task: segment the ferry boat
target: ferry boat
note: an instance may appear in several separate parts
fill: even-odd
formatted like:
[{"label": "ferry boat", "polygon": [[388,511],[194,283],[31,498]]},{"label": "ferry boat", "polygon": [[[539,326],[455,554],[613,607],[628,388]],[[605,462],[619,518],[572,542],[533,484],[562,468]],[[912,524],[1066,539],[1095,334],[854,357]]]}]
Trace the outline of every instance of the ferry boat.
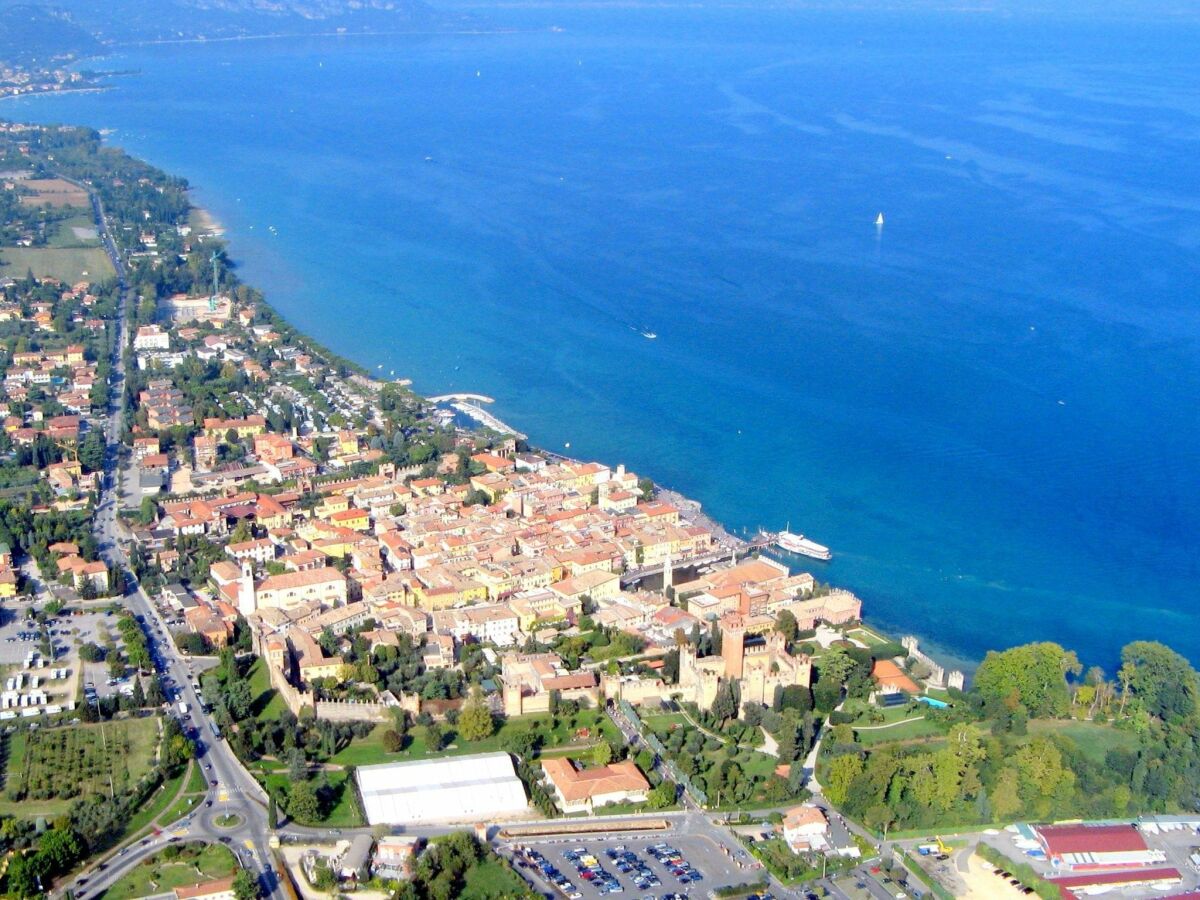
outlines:
[{"label": "ferry boat", "polygon": [[797,535],[785,530],[779,533],[776,538],[776,542],[781,548],[790,552],[825,561],[829,560],[833,557],[829,548],[806,538],[802,535]]}]

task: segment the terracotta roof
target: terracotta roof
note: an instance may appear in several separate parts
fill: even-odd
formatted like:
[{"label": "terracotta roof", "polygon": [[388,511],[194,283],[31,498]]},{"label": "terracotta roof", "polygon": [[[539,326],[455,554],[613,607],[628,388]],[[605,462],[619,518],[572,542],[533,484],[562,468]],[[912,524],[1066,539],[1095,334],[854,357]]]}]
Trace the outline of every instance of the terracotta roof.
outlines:
[{"label": "terracotta roof", "polygon": [[821,810],[814,806],[802,805],[787,811],[782,824],[785,829],[792,829],[812,825],[819,825],[823,827],[827,825],[827,821]]},{"label": "terracotta roof", "polygon": [[320,584],[336,582],[345,582],[345,576],[334,567],[323,567],[315,569],[297,571],[269,577],[258,586],[258,591],[284,590]]},{"label": "terracotta roof", "polygon": [[232,890],[235,876],[228,877],[176,888],[175,895],[180,900],[187,900],[191,898],[206,896],[213,894],[227,892]]},{"label": "terracotta roof", "polygon": [[882,686],[892,687],[898,690],[913,694],[919,693],[919,688],[893,661],[886,659],[880,659],[875,662],[872,671],[872,678]]},{"label": "terracotta roof", "polygon": [[633,762],[627,760],[605,766],[579,770],[567,758],[554,758],[541,761],[543,768],[564,799],[569,802],[591,799],[613,793],[647,791],[649,784]]},{"label": "terracotta roof", "polygon": [[1114,853],[1147,851],[1147,846],[1140,832],[1131,825],[1100,826],[1076,824],[1075,825],[1043,826],[1036,828],[1046,846],[1048,855],[1055,856],[1076,853]]}]

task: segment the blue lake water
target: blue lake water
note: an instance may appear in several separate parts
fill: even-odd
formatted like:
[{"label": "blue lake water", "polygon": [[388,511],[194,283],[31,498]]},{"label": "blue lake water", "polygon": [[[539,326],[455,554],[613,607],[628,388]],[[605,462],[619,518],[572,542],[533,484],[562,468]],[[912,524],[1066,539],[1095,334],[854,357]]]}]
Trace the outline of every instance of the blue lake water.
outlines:
[{"label": "blue lake water", "polygon": [[1054,638],[1111,670],[1117,649],[1130,638],[1161,638],[1200,662],[1200,346],[1200,29],[1193,25],[1089,24],[964,15],[625,10],[505,12],[520,33],[279,41],[138,48],[102,64],[143,70],[106,93],[6,102],[0,115],[114,128],[112,141],[188,179],[227,229],[244,275],[298,325],[364,365],[412,377],[420,391],[475,390],[497,397],[495,411],[543,445],[630,466],[695,497],[733,528],[787,525],[833,547],[836,559],[816,574],[861,593],[874,623],[920,634],[962,659],[1026,639]]}]

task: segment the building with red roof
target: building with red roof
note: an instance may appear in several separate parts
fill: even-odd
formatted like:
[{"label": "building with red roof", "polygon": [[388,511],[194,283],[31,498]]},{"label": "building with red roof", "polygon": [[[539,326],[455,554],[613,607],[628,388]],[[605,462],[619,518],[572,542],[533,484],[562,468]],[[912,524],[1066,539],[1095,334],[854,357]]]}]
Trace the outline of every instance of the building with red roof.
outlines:
[{"label": "building with red roof", "polygon": [[1056,867],[1069,869],[1073,872],[1099,872],[1159,865],[1166,862],[1165,853],[1148,847],[1141,833],[1131,824],[1081,824],[1038,826],[1035,831],[1050,863]]}]

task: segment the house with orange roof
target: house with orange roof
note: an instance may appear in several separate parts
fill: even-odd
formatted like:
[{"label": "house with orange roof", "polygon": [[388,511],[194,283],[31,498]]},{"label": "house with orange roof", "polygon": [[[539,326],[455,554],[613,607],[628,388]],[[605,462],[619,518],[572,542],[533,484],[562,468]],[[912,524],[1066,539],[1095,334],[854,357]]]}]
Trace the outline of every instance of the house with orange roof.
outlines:
[{"label": "house with orange roof", "polygon": [[565,814],[594,812],[596,808],[612,804],[646,801],[649,784],[634,762],[627,760],[602,766],[579,769],[569,758],[559,757],[541,761],[544,776],[557,804]]}]

